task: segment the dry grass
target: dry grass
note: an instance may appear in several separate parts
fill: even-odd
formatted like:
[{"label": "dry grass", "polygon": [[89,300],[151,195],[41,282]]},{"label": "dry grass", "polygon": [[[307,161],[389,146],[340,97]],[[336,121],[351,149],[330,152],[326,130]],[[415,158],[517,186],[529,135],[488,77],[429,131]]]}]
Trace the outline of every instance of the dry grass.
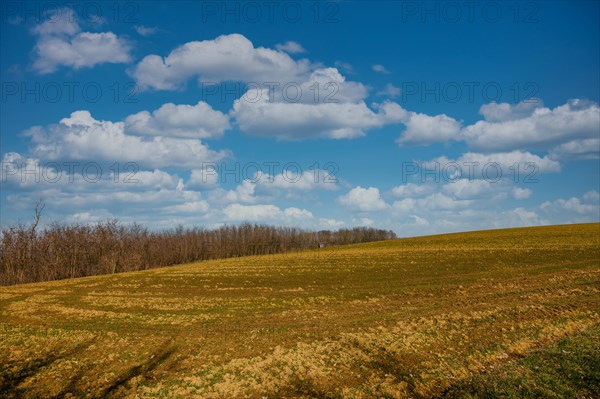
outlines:
[{"label": "dry grass", "polygon": [[147,271],[5,287],[0,287],[0,391],[4,397],[45,398],[81,397],[176,398],[425,398],[442,396],[477,376],[491,374],[559,341],[597,328],[599,322],[600,282],[600,224],[587,224],[453,234],[329,248],[311,252],[210,261]]}]

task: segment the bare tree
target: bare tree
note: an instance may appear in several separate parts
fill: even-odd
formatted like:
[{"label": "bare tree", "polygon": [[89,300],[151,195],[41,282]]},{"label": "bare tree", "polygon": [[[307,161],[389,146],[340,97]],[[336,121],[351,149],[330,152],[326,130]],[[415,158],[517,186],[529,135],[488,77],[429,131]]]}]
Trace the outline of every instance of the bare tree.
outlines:
[{"label": "bare tree", "polygon": [[42,213],[45,207],[45,203],[43,199],[41,197],[37,202],[35,207],[34,216],[34,221],[31,227],[30,236],[31,241],[35,238],[37,225],[38,226],[42,216]]}]

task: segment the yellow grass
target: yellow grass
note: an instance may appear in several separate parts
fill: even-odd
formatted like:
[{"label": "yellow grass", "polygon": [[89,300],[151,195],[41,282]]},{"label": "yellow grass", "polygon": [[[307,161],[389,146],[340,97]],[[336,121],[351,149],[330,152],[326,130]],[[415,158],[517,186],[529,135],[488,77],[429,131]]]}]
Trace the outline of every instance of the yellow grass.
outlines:
[{"label": "yellow grass", "polygon": [[318,251],[204,262],[148,271],[6,287],[0,287],[0,391],[7,397],[42,398],[74,397],[183,398],[383,398],[437,397],[462,380],[498,369],[531,352],[599,325],[600,294],[600,224],[588,224],[477,232],[434,236],[322,249]]}]

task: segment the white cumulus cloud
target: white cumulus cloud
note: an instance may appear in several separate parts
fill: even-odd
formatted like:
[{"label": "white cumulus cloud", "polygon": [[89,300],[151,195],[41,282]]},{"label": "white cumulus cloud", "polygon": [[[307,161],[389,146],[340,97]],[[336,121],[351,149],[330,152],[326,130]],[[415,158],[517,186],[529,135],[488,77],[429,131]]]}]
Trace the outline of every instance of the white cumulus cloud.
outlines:
[{"label": "white cumulus cloud", "polygon": [[386,209],[387,205],[380,195],[379,189],[374,187],[365,188],[358,186],[351,190],[346,194],[339,197],[339,202],[350,210],[367,212],[374,211],[380,211]]},{"label": "white cumulus cloud", "polygon": [[600,133],[600,108],[598,104],[582,100],[571,100],[565,104],[552,109],[544,107],[522,107],[524,110],[516,106],[498,114],[498,105],[493,106],[497,109],[493,113],[490,109],[482,111],[489,119],[491,114],[495,115],[489,120],[479,121],[472,125],[466,127],[463,132],[464,138],[470,147],[488,150],[526,149],[549,149],[560,144],[577,139],[590,138],[596,138]]},{"label": "white cumulus cloud", "polygon": [[38,73],[47,74],[54,72],[61,66],[69,67],[74,69],[89,68],[99,64],[108,63],[129,63],[131,59],[131,45],[125,40],[112,32],[95,33],[91,32],[82,32],[76,17],[71,9],[63,9],[57,19],[49,19],[33,28],[32,32],[38,37],[34,50],[35,57],[33,67]]},{"label": "white cumulus cloud", "polygon": [[293,41],[286,41],[288,42],[277,44],[275,46],[277,50],[283,51],[287,53],[292,54],[302,53],[306,52],[306,49],[298,43]]},{"label": "white cumulus cloud", "polygon": [[229,129],[230,125],[228,116],[219,111],[215,110],[205,102],[201,101],[194,105],[176,105],[172,103],[165,104],[151,113],[147,111],[143,111],[129,116],[125,119],[125,124],[126,132],[142,135],[189,138],[199,138],[203,139],[218,138],[222,136],[225,130]]},{"label": "white cumulus cloud", "polygon": [[[325,138],[342,139],[363,136],[367,130],[395,122],[388,114],[392,111],[392,105],[385,103],[376,110],[371,109],[364,101],[368,93],[366,87],[359,83],[346,81],[336,68],[317,69],[290,94],[285,95],[283,90],[277,92],[272,97],[267,89],[253,89],[235,102],[231,114],[242,131],[253,135],[274,137],[279,139],[298,140],[310,138]],[[289,96],[296,96],[296,93],[301,93],[297,100]]]},{"label": "white cumulus cloud", "polygon": [[268,82],[294,82],[302,80],[309,72],[311,67],[307,60],[296,61],[284,52],[262,47],[254,47],[253,43],[241,34],[230,34],[220,36],[213,40],[195,41],[187,43],[173,50],[165,57],[153,54],[145,57],[138,63],[132,71],[132,75],[142,89],[173,90],[179,88],[189,79],[193,77],[205,82],[239,81],[263,83]]},{"label": "white cumulus cloud", "polygon": [[70,117],[64,118],[57,124],[44,127],[34,127],[28,130],[25,134],[31,137],[30,148],[30,153],[35,157],[45,161],[70,160],[98,160],[120,162],[133,162],[141,166],[160,168],[168,166],[194,168],[205,162],[213,162],[221,159],[228,155],[225,151],[216,152],[211,150],[199,140],[191,139],[182,139],[158,136],[147,138],[126,134],[124,122],[103,121],[94,119],[88,110],[73,112]]}]

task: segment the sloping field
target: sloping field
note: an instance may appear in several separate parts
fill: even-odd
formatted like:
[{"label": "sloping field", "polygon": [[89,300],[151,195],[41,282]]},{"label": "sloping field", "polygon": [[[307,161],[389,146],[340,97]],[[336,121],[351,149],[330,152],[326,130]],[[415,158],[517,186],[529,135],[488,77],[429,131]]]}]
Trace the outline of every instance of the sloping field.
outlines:
[{"label": "sloping field", "polygon": [[7,287],[0,287],[0,396],[11,398],[117,398],[410,398],[449,397],[597,397],[599,380],[600,224],[588,224],[476,232],[425,237],[330,248],[310,252],[211,261],[140,272]]}]

